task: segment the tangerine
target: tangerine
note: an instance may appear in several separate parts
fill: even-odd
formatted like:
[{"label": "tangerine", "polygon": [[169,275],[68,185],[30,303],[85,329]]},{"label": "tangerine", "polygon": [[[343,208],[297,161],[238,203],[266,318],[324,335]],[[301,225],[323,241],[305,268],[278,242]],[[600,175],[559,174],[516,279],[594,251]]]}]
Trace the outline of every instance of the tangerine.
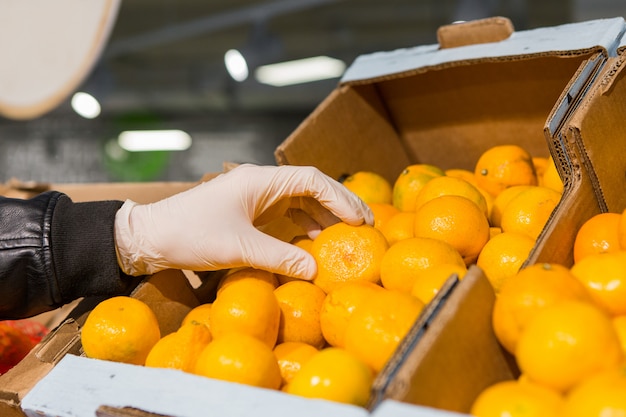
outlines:
[{"label": "tangerine", "polygon": [[317,263],[318,271],[313,281],[327,293],[337,285],[342,282],[358,280],[364,280],[376,283],[380,280],[380,267],[382,258],[388,247],[388,243],[382,232],[370,225],[364,224],[357,226],[349,225],[343,222],[339,222],[322,230],[318,236],[314,239],[311,251]]},{"label": "tangerine", "polygon": [[531,381],[564,393],[595,373],[616,367],[624,360],[624,355],[616,332],[608,315],[598,307],[589,302],[574,300],[566,300],[543,308],[529,321],[520,336],[516,347],[515,356],[520,369]]},{"label": "tangerine", "polygon": [[127,296],[116,296],[102,301],[90,312],[81,330],[81,338],[82,346],[86,356],[92,358],[139,365],[144,365],[147,356],[152,348],[161,337],[159,323],[152,309],[144,301]]}]

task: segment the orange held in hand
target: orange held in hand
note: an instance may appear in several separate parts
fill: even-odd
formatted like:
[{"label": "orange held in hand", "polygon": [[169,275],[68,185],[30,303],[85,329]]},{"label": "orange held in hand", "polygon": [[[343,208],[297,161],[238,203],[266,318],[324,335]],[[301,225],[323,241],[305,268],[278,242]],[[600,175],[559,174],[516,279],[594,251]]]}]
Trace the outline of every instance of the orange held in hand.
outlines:
[{"label": "orange held in hand", "polygon": [[92,358],[140,365],[144,365],[148,353],[161,337],[159,324],[155,315],[148,305],[137,299],[126,296],[117,296],[102,301],[90,312],[81,330],[81,341],[86,356]]},{"label": "orange held in hand", "polygon": [[311,250],[319,269],[313,282],[318,285],[328,294],[334,287],[343,282],[358,280],[363,280],[377,283],[380,279],[380,266],[382,258],[388,247],[388,243],[381,231],[372,226],[366,224],[354,226],[341,222],[323,229],[314,240]]}]

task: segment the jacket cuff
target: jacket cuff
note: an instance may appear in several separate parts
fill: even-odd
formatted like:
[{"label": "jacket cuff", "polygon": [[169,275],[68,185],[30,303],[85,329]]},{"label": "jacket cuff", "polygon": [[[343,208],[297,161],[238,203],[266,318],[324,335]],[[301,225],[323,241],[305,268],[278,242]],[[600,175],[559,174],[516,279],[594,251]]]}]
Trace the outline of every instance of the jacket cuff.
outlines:
[{"label": "jacket cuff", "polygon": [[53,266],[60,298],[59,302],[63,304],[81,297],[96,296],[110,296],[128,293],[140,280],[123,273],[118,264],[115,246],[114,229],[115,214],[122,205],[121,201],[72,202],[68,196],[62,196],[57,203],[52,219],[51,232],[51,242]]}]

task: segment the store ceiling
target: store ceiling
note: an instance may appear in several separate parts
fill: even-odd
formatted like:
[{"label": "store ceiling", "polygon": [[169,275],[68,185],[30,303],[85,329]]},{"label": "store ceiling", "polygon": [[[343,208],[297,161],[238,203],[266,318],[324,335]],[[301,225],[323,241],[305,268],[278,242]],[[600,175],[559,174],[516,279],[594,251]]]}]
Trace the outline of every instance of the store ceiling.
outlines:
[{"label": "store ceiling", "polygon": [[111,114],[146,109],[166,114],[182,114],[230,111],[261,113],[308,112],[336,86],[338,78],[287,87],[272,87],[260,84],[251,79],[241,83],[234,82],[228,75],[223,64],[223,55],[229,48],[240,48],[250,42],[254,30],[261,29],[278,48],[265,49],[262,42],[254,48],[261,58],[271,62],[323,55],[341,59],[348,65],[360,54],[436,42],[436,27],[460,18],[468,19],[496,14],[506,14],[521,23],[522,10],[496,8],[493,1],[389,0],[238,0],[221,1],[174,0],[128,0],[121,3],[117,20],[100,62],[85,85],[99,95],[107,112]]},{"label": "store ceiling", "polygon": [[[103,117],[117,117],[128,113],[147,112],[156,113],[163,117],[195,116],[209,117],[235,113],[261,115],[308,114],[337,84],[338,78],[287,87],[274,87],[262,85],[251,79],[239,84],[228,76],[223,63],[223,55],[228,49],[241,47],[250,41],[253,30],[261,28],[279,47],[269,51],[257,45],[255,51],[268,61],[281,61],[321,55],[342,59],[348,66],[358,55],[436,42],[437,27],[460,19],[467,20],[496,15],[509,16],[518,30],[598,17],[613,17],[621,14],[625,0],[560,0],[555,2],[516,0],[501,2],[496,0],[185,0],[122,0],[117,19],[102,57],[82,87],[96,95],[103,105]],[[52,113],[64,117],[75,117],[67,102]]]}]

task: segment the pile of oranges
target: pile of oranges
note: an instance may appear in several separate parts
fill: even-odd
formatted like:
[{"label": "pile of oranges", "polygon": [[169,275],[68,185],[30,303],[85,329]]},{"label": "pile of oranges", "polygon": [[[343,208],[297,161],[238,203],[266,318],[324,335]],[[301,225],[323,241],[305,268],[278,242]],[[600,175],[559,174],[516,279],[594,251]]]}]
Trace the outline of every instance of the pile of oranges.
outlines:
[{"label": "pile of oranges", "polygon": [[[521,374],[517,380],[499,382],[483,391],[474,402],[471,413],[477,417],[534,415],[576,417],[586,417],[626,415],[626,211],[622,213],[600,213],[587,220],[577,232],[574,244],[575,262],[569,267],[556,264],[536,264],[525,267],[504,282],[495,302],[492,318],[494,332],[503,347],[515,357]],[[532,410],[532,414],[521,414],[520,410]]]},{"label": "pile of oranges", "polygon": [[246,384],[312,398],[319,398],[367,407],[374,380],[385,366],[423,310],[450,276],[462,278],[471,264],[480,266],[498,294],[527,258],[547,219],[560,200],[563,187],[551,158],[534,158],[517,144],[491,147],[478,160],[474,171],[459,169],[443,170],[433,165],[419,164],[406,167],[393,184],[375,173],[362,171],[347,177],[342,183],[367,203],[374,213],[374,225],[351,226],[340,222],[323,230],[314,240],[302,235],[291,242],[314,256],[318,266],[317,278],[309,282],[250,268],[231,270],[220,283],[215,300],[192,309],[175,333],[161,336],[158,323],[145,304],[129,297],[116,297],[103,301],[90,314],[82,330],[83,346],[86,356],[156,367],[173,368],[208,377]]}]

